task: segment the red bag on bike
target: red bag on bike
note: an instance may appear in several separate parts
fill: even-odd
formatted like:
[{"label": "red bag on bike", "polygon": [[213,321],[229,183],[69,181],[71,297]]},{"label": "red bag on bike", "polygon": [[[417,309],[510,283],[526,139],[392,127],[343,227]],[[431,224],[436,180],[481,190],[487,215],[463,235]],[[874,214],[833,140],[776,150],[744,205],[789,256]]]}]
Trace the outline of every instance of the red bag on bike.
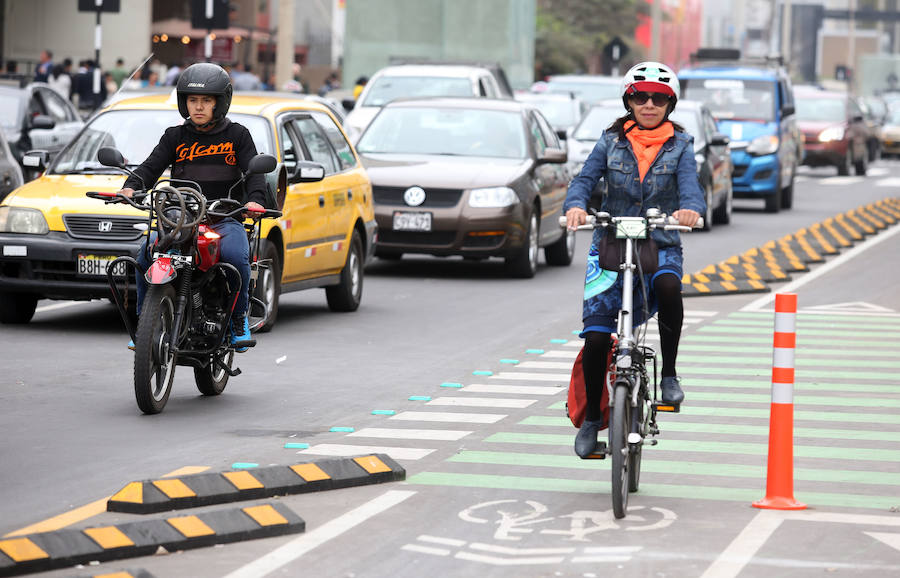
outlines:
[{"label": "red bag on bike", "polygon": [[[585,382],[583,368],[583,360],[584,348],[582,347],[577,356],[573,367],[569,386],[566,406],[567,414],[575,427],[580,428],[585,419],[587,402]],[[609,396],[607,387],[603,387],[601,395],[601,406],[603,421],[603,429],[607,428],[609,417]],[[613,347],[610,347],[607,362],[607,368],[612,366]]]}]

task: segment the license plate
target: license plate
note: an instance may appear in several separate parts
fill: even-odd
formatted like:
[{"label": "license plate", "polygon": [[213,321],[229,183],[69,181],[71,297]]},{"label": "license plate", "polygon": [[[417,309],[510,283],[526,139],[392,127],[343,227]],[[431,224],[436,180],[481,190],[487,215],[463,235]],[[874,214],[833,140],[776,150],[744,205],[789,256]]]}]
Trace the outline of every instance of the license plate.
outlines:
[{"label": "license plate", "polygon": [[[77,254],[76,271],[77,275],[83,277],[95,277],[106,276],[108,266],[117,256],[85,254]],[[126,262],[123,261],[116,264],[113,274],[117,277],[124,277],[126,274]]]},{"label": "license plate", "polygon": [[398,231],[431,231],[432,227],[432,213],[426,212],[400,212],[398,211],[393,213],[393,230]]}]

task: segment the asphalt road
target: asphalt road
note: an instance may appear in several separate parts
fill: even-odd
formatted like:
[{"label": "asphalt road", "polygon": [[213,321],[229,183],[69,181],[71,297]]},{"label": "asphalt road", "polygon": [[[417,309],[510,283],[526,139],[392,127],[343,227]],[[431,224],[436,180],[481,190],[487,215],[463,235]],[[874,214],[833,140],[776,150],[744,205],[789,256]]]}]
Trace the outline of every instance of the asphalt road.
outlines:
[{"label": "asphalt road", "polygon": [[[765,492],[765,454],[772,313],[765,294],[690,297],[680,364],[688,399],[684,413],[661,420],[662,442],[645,454],[641,493],[633,494],[626,522],[612,521],[607,464],[576,460],[570,448],[575,429],[565,424],[563,382],[579,323],[587,233],[580,234],[577,261],[569,268],[542,267],[534,280],[505,279],[499,263],[421,257],[373,264],[367,271],[362,308],[353,314],[330,314],[320,290],[284,296],[277,327],[239,360],[242,372],[218,398],[199,397],[189,371],[179,367],[172,396],[161,416],[141,416],[134,402],[127,339],[113,307],[106,303],[43,303],[29,326],[0,326],[0,404],[0,533],[61,527],[79,528],[132,521],[141,516],[100,512],[103,500],[132,481],[158,478],[185,468],[230,471],[234,463],[289,464],[321,458],[327,444],[362,448],[410,448],[426,455],[397,461],[406,468],[407,481],[277,499],[306,520],[306,533],[102,564],[98,567],[49,571],[47,577],[142,567],[157,576],[295,576],[741,576],[810,576],[833,570],[840,575],[877,576],[900,572],[900,518],[890,508],[900,506],[900,421],[895,417],[900,395],[895,376],[900,331],[896,226],[871,238],[877,243],[804,281],[797,275],[801,328],[808,318],[809,339],[798,333],[798,412],[797,497],[813,506],[804,513],[762,512],[748,505]],[[865,178],[834,178],[831,169],[804,170],[796,185],[794,210],[764,214],[760,203],[738,200],[732,224],[685,236],[686,272],[692,272],[850,209],[898,194],[900,162],[880,161]],[[433,422],[410,412],[482,414],[481,422]],[[438,406],[438,398],[494,399],[492,407]],[[837,383],[857,384],[839,371],[864,371],[861,390],[836,391]],[[823,365],[825,373],[800,374],[800,360]],[[848,411],[846,421],[814,417]],[[284,449],[284,443],[308,443],[309,450]],[[845,365],[827,365],[845,348]],[[829,397],[828,403],[815,399],[818,384]],[[498,400],[532,401],[504,408]],[[709,346],[738,348],[710,354]],[[523,386],[521,393],[495,386]]]}]

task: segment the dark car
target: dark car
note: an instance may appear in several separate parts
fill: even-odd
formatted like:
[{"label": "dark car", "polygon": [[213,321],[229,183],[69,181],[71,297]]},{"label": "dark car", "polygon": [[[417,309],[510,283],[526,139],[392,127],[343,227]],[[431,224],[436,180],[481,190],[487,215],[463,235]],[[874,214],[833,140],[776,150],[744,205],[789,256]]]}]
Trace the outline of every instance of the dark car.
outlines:
[{"label": "dark car", "polygon": [[376,256],[395,259],[406,253],[420,253],[440,256],[461,255],[468,258],[504,257],[508,272],[515,277],[532,277],[536,274],[539,247],[544,247],[548,265],[568,266],[573,260],[575,237],[558,225],[567,188],[566,154],[550,124],[535,108],[512,100],[457,98],[436,98],[395,101],[384,106],[360,138],[357,149],[372,181],[377,227]]},{"label": "dark car", "polygon": [[11,86],[0,86],[0,125],[14,157],[22,168],[25,179],[30,180],[38,175],[34,168],[22,165],[24,154],[33,149],[47,151],[51,160],[76,136],[84,123],[73,105],[48,85],[43,83],[32,83],[22,88]]},{"label": "dark car", "polygon": [[0,201],[2,201],[10,192],[24,183],[23,174],[18,162],[13,155],[2,132],[0,132]]},{"label": "dark car", "polygon": [[846,93],[821,90],[813,88],[798,88],[795,92],[796,113],[798,125],[803,134],[805,153],[804,164],[810,166],[836,166],[839,175],[848,175],[852,165],[857,175],[866,175],[869,156],[869,129],[862,110],[855,99]]},{"label": "dark car", "polygon": [[694,151],[700,183],[705,193],[707,212],[704,216],[704,230],[710,230],[714,223],[728,224],[731,218],[733,193],[732,184],[733,165],[728,145],[730,139],[725,135],[718,132],[716,122],[709,110],[702,102],[679,99],[676,109],[670,116],[671,120],[681,125],[694,139]]}]

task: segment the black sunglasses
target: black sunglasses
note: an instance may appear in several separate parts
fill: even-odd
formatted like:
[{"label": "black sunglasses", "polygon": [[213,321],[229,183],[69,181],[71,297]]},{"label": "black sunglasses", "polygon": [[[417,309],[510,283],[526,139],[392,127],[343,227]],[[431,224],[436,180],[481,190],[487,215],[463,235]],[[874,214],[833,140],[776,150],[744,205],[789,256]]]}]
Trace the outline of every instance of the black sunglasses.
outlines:
[{"label": "black sunglasses", "polygon": [[635,104],[640,106],[646,104],[648,100],[652,100],[653,105],[657,107],[662,107],[670,103],[671,97],[662,93],[654,92],[655,93],[641,92],[636,92],[628,96]]}]

